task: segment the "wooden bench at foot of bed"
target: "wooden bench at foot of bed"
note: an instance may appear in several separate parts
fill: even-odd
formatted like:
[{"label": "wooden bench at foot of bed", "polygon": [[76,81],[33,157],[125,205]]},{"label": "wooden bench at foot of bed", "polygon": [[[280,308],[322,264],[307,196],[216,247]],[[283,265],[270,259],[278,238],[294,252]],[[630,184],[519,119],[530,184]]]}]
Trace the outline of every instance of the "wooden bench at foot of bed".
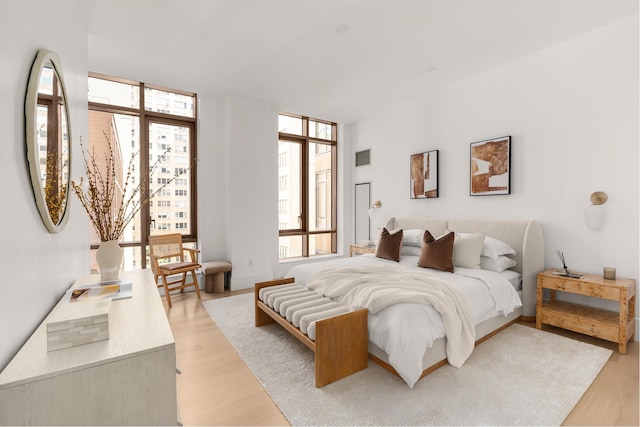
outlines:
[{"label": "wooden bench at foot of bed", "polygon": [[257,327],[276,322],[309,348],[315,353],[315,387],[321,387],[366,368],[368,356],[368,309],[362,309],[316,321],[316,335],[315,342],[281,315],[259,299],[260,289],[271,286],[295,283],[293,278],[255,283],[255,326]]}]

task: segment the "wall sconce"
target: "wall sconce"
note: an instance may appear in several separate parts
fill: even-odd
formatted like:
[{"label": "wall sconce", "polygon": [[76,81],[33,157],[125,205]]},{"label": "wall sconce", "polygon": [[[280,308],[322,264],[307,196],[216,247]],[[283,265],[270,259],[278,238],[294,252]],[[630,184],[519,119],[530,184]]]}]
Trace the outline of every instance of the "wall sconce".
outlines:
[{"label": "wall sconce", "polygon": [[369,210],[369,215],[372,221],[376,222],[375,221],[378,215],[379,211],[381,207],[382,206],[380,201],[378,200],[372,204],[370,209]]},{"label": "wall sconce", "polygon": [[369,210],[369,214],[371,221],[371,225],[374,231],[375,239],[377,240],[383,227],[386,220],[385,220],[384,216],[381,202],[379,200],[374,202]]},{"label": "wall sconce", "polygon": [[585,210],[585,216],[588,226],[593,229],[600,229],[603,225],[605,221],[606,217],[606,210],[603,205],[607,202],[608,197],[606,193],[601,191],[593,192],[590,198],[592,204],[588,206]]}]

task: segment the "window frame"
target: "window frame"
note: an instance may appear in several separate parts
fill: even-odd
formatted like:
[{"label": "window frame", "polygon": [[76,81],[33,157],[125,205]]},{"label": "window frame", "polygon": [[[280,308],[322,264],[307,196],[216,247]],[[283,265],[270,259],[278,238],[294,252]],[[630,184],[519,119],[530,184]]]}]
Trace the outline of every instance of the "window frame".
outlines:
[{"label": "window frame", "polygon": [[[146,171],[147,182],[151,182],[148,174],[150,165],[149,158],[149,126],[153,123],[158,123],[189,128],[191,139],[189,146],[191,162],[189,166],[190,182],[188,189],[188,195],[190,202],[191,229],[189,234],[182,234],[184,243],[197,243],[198,234],[197,201],[197,126],[198,110],[197,93],[168,88],[161,86],[93,72],[89,72],[88,77],[136,86],[139,92],[139,104],[138,108],[125,107],[92,101],[88,101],[88,110],[116,114],[120,114],[138,117],[140,130],[140,141],[139,166],[141,171]],[[193,112],[193,117],[183,116],[145,110],[145,88],[169,92],[192,97],[194,101]],[[141,247],[140,269],[147,268],[147,257],[148,239],[151,232],[151,223],[156,221],[150,218],[150,204],[144,204],[140,211],[140,241],[134,242],[121,242],[120,247]],[[139,195],[143,199],[149,199],[149,186],[145,186],[144,191]],[[100,244],[91,244],[89,249],[94,250],[98,248]]]},{"label": "window frame", "polygon": [[[302,257],[306,258],[316,256],[316,254],[309,254],[309,237],[315,235],[331,234],[331,254],[337,253],[338,240],[337,227],[337,154],[338,150],[337,131],[337,123],[307,116],[283,112],[279,112],[277,117],[286,116],[301,119],[302,123],[302,130],[301,135],[278,131],[278,142],[285,141],[292,143],[299,143],[301,147],[300,184],[301,212],[300,228],[278,229],[279,237],[302,236]],[[331,198],[331,228],[319,229],[310,230],[309,224],[310,220],[310,207],[309,174],[310,166],[309,157],[311,144],[321,144],[330,146],[331,156],[331,194],[326,196]],[[323,123],[331,126],[331,139],[325,139],[309,136],[309,122]],[[282,257],[278,256],[280,262],[300,257]],[[278,163],[281,167],[282,160],[279,153]],[[280,247],[279,254],[283,252]],[[278,181],[282,177],[278,176]]]}]

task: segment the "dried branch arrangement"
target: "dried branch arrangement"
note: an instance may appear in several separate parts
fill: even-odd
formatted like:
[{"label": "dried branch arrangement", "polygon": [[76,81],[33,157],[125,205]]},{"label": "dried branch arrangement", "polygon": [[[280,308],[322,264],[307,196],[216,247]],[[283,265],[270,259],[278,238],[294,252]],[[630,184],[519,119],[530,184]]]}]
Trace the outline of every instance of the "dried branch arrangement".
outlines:
[{"label": "dried branch arrangement", "polygon": [[54,224],[59,224],[67,206],[67,186],[63,179],[63,165],[62,158],[57,158],[51,154],[47,154],[46,165],[46,180],[43,188],[48,211],[51,219]]},{"label": "dried branch arrangement", "polygon": [[[135,168],[135,160],[139,153],[134,153],[129,160],[123,184],[118,184],[116,162],[111,141],[105,133],[108,147],[105,154],[105,166],[101,168],[96,160],[95,150],[89,153],[85,150],[81,140],[80,144],[84,163],[84,169],[87,180],[87,189],[83,188],[84,181],[82,177],[78,183],[71,181],[72,188],[85,210],[101,241],[119,240],[125,229],[144,205],[157,194],[184,172],[176,173],[165,183],[145,198],[147,182],[145,178],[136,184],[134,172]],[[171,149],[167,149],[150,168],[149,176],[152,176],[164,157]]]}]

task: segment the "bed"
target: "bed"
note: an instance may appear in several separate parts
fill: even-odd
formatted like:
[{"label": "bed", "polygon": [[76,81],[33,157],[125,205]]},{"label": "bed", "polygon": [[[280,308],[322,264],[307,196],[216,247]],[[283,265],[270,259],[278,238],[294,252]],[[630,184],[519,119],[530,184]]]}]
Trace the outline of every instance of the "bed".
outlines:
[{"label": "bed", "polygon": [[[430,305],[400,300],[396,303],[369,311],[367,320],[368,336],[367,352],[370,359],[402,378],[410,388],[423,376],[447,363],[461,367],[474,345],[488,338],[521,318],[530,320],[535,318],[536,300],[536,274],[544,269],[544,242],[540,224],[531,220],[501,220],[422,218],[391,218],[385,226],[386,230],[405,230],[405,237],[398,261],[385,259],[369,254],[296,266],[287,273],[283,282],[294,282],[317,292],[332,295],[324,286],[335,286],[343,275],[369,274],[375,277],[407,277],[407,280],[429,275],[435,283],[444,282],[467,296],[472,305],[471,313],[466,313],[467,323],[470,319],[473,324],[467,326],[462,341],[473,339],[467,353],[454,351],[452,331],[465,330],[465,321],[451,326],[451,315],[446,316]],[[456,266],[453,273],[418,267],[420,241],[415,242],[415,236],[424,234],[426,229],[434,236],[442,236],[451,231],[456,232],[456,239],[483,234],[485,243],[490,238],[512,249],[516,253],[499,255],[511,264],[500,273],[493,268],[467,268]],[[358,300],[349,302],[359,308],[365,304]],[[463,248],[454,246],[454,258],[456,248],[462,253]]]}]

